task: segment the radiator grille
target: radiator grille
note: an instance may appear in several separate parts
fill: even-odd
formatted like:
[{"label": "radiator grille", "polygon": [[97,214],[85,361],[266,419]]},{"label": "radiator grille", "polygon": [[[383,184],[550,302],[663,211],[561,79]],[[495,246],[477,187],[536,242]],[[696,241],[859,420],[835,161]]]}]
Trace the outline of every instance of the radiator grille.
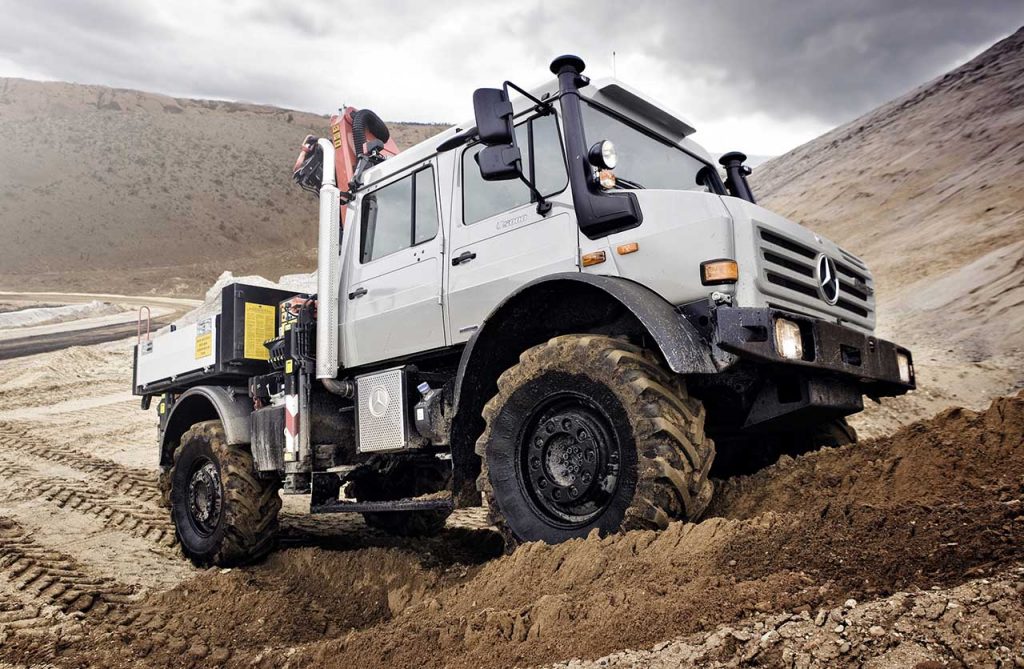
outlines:
[{"label": "radiator grille", "polygon": [[815,262],[820,251],[802,242],[772,230],[758,228],[758,258],[768,293],[785,307],[785,301],[792,301],[795,305],[857,324],[868,329],[873,327],[875,304],[872,278],[863,261],[841,249],[829,255],[834,262],[839,275],[840,289],[839,299],[835,305],[830,305],[820,296],[815,275]]}]

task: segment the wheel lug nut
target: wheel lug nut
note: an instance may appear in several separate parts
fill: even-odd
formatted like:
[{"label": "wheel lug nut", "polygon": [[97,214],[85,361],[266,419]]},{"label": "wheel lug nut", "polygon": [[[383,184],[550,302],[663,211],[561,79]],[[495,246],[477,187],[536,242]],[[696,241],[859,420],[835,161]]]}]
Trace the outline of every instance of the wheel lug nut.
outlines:
[{"label": "wheel lug nut", "polygon": [[557,500],[561,499],[561,490],[556,488],[552,492],[552,497]]},{"label": "wheel lug nut", "polygon": [[572,422],[570,419],[566,418],[562,420],[562,426],[564,430],[570,430],[572,426]]},{"label": "wheel lug nut", "polygon": [[538,469],[540,466],[540,462],[539,458],[535,457],[534,457],[530,459],[530,465],[531,469]]},{"label": "wheel lug nut", "polygon": [[546,488],[548,483],[546,479],[542,478],[541,477],[538,481],[538,487],[542,489]]},{"label": "wheel lug nut", "polygon": [[592,479],[592,475],[588,472],[583,472],[582,476],[581,474],[581,479],[584,484],[589,484]]},{"label": "wheel lug nut", "polygon": [[569,489],[570,496],[574,497],[578,496],[579,492],[576,486],[571,486]]}]

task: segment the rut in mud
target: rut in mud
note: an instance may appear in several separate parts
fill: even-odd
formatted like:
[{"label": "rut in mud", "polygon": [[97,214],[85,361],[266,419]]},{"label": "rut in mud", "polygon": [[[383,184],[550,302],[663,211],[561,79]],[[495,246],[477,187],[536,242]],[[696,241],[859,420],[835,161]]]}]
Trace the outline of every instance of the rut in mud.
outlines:
[{"label": "rut in mud", "polygon": [[60,665],[201,665],[215,660],[231,666],[306,666],[520,666],[571,658],[592,658],[779,612],[812,613],[841,605],[847,598],[879,599],[909,588],[954,587],[972,577],[1001,573],[1021,560],[1024,543],[1024,395],[1000,399],[982,414],[956,409],[907,427],[888,438],[789,459],[753,476],[722,483],[710,517],[698,524],[675,524],[662,533],[640,532],[600,539],[596,536],[556,546],[529,543],[510,555],[493,559],[497,549],[485,530],[452,530],[431,542],[366,548],[351,540],[283,550],[258,567],[228,571],[210,570],[166,592],[123,604],[58,644],[12,634],[0,651],[13,660],[47,659]]}]

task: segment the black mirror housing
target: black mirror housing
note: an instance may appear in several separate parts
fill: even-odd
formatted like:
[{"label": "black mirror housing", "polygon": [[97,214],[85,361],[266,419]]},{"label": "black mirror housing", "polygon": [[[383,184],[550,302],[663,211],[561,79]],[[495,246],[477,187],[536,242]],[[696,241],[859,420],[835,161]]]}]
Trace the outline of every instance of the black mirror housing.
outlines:
[{"label": "black mirror housing", "polygon": [[508,145],[486,146],[474,156],[480,170],[481,176],[484,181],[500,181],[516,179],[520,178],[521,170],[521,152],[519,148],[510,144]]},{"label": "black mirror housing", "polygon": [[480,88],[473,93],[473,102],[475,118],[479,137],[482,143],[488,146],[509,145],[514,145],[513,108],[506,92],[501,89]]}]

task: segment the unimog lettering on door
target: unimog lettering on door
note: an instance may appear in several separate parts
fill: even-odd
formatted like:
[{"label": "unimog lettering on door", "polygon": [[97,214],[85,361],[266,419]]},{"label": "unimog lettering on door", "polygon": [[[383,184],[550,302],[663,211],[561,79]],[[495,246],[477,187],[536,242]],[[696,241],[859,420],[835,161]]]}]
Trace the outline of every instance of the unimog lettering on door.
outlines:
[{"label": "unimog lettering on door", "polygon": [[146,406],[158,396],[160,480],[184,553],[198,564],[234,564],[258,559],[274,547],[281,493],[309,495],[311,513],[360,512],[370,525],[399,535],[440,532],[453,508],[483,504],[510,547],[522,541],[554,541],[697,519],[713,497],[710,472],[752,471],[780,456],[857,440],[845,417],[862,409],[862,398],[900,395],[915,387],[913,361],[907,349],[875,337],[875,284],[864,262],[845,249],[755,204],[742,153],[728,153],[717,162],[691,138],[693,126],[619,81],[590,82],[577,57],[563,56],[551,63],[556,80],[529,93],[510,83],[474,93],[475,120],[401,152],[374,112],[347,108],[331,119],[330,138],[306,137],[294,169],[295,182],[320,199],[317,294],[234,284],[223,289],[219,316],[158,335],[135,352],[133,389]]}]

